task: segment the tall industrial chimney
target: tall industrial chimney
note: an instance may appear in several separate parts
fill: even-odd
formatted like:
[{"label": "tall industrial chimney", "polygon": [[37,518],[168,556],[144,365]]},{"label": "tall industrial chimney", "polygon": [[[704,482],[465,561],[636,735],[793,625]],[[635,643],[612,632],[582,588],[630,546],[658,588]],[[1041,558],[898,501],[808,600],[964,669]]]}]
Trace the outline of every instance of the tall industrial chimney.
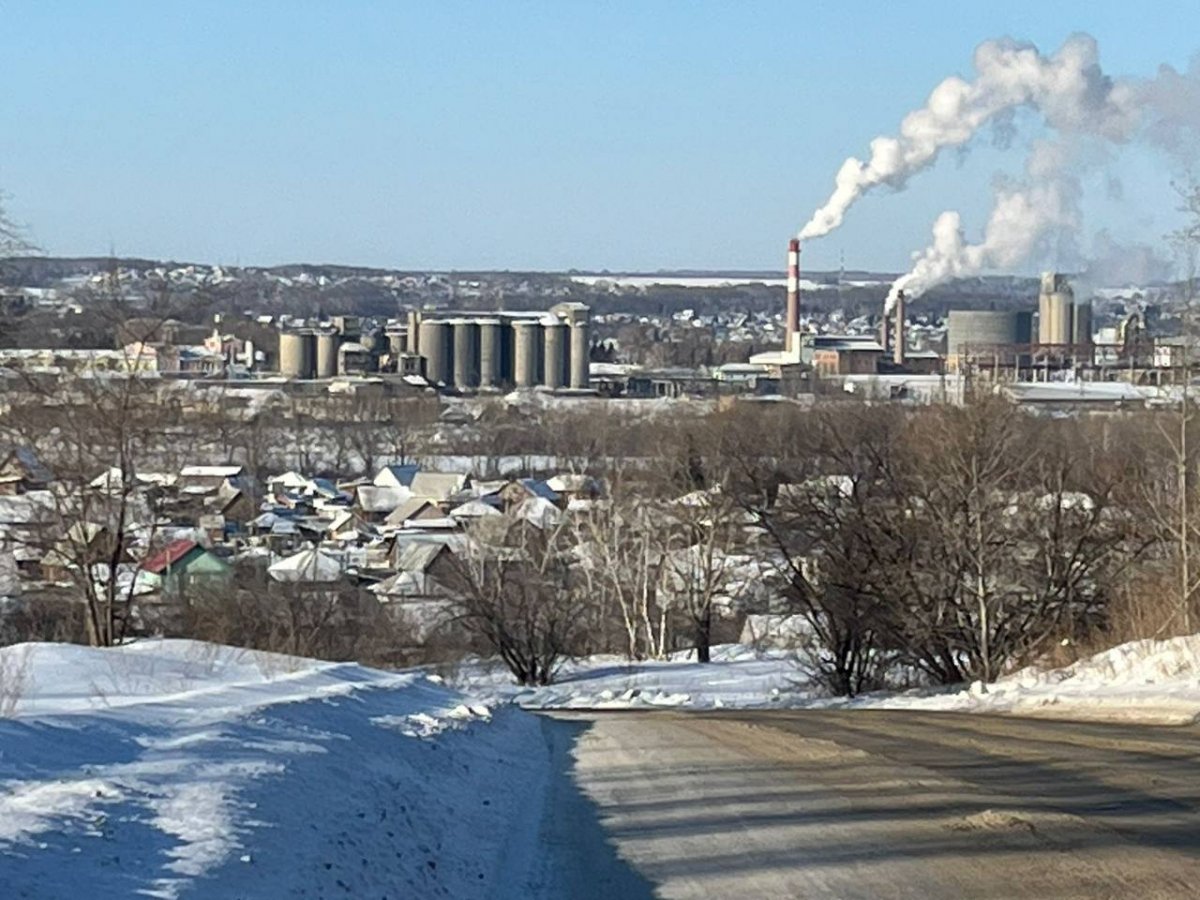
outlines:
[{"label": "tall industrial chimney", "polygon": [[786,327],[785,351],[799,353],[799,266],[800,244],[798,238],[791,238],[788,247],[787,299],[785,329]]},{"label": "tall industrial chimney", "polygon": [[895,306],[895,318],[893,342],[893,362],[900,367],[905,364],[906,343],[905,296],[903,291],[898,291]]}]

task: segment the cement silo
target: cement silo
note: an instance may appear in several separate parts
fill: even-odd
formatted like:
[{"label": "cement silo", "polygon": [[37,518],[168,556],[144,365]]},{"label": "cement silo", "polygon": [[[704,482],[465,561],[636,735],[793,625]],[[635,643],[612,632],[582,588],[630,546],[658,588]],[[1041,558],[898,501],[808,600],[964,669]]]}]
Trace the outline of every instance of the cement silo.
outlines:
[{"label": "cement silo", "polygon": [[338,349],[341,342],[339,334],[333,330],[323,330],[317,332],[315,336],[316,346],[316,378],[332,378],[338,374]]},{"label": "cement silo", "polygon": [[1039,343],[1045,345],[1069,345],[1074,343],[1073,327],[1074,311],[1074,300],[1073,293],[1065,276],[1058,273],[1048,272],[1042,274],[1039,298]]},{"label": "cement silo", "polygon": [[454,384],[459,391],[473,390],[479,386],[480,376],[480,333],[478,324],[474,320],[460,319],[452,322],[454,347],[453,354]]},{"label": "cement silo", "polygon": [[316,368],[315,351],[315,336],[310,330],[299,329],[280,332],[280,373],[286,377],[300,379],[308,379],[314,377]]},{"label": "cement silo", "polygon": [[1072,343],[1079,348],[1090,348],[1092,344],[1092,304],[1088,302],[1076,302],[1074,306],[1072,329],[1073,338]]},{"label": "cement silo", "polygon": [[539,363],[542,339],[541,326],[537,321],[520,320],[513,322],[514,338],[514,383],[519,388],[532,388],[538,383]]},{"label": "cement silo", "polygon": [[422,318],[420,310],[409,310],[407,314],[407,329],[406,336],[407,342],[405,350],[410,353],[419,353],[419,331]]},{"label": "cement silo", "polygon": [[481,388],[497,388],[503,381],[502,357],[503,352],[502,345],[501,324],[498,319],[478,319],[480,355],[479,384]]},{"label": "cement silo", "polygon": [[553,391],[565,387],[567,375],[567,356],[568,346],[566,337],[567,325],[561,320],[548,318],[543,323],[544,344],[543,367],[543,385]]},{"label": "cement silo", "polygon": [[424,320],[419,325],[419,351],[425,362],[425,378],[432,383],[450,384],[453,376],[453,334],[451,326],[446,321]]},{"label": "cement silo", "polygon": [[570,388],[575,389],[586,389],[589,385],[590,345],[590,323],[585,319],[580,319],[573,322],[571,326],[570,353]]}]

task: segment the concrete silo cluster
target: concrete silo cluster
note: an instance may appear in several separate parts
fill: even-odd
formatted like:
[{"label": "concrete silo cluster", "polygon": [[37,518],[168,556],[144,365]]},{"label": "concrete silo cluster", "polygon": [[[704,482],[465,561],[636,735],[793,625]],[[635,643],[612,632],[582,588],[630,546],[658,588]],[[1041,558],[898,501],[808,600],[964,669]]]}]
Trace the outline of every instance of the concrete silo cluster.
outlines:
[{"label": "concrete silo cluster", "polygon": [[286,377],[298,379],[331,378],[341,375],[356,374],[373,370],[380,350],[385,348],[381,337],[374,332],[363,331],[361,322],[357,316],[336,316],[330,321],[315,325],[292,326],[281,330],[279,340],[279,371]]},{"label": "concrete silo cluster", "polygon": [[409,314],[407,352],[420,356],[427,381],[466,392],[510,387],[583,390],[589,386],[590,310],[582,304],[563,303],[546,312],[506,312],[487,314],[441,314],[430,316],[414,312]]}]

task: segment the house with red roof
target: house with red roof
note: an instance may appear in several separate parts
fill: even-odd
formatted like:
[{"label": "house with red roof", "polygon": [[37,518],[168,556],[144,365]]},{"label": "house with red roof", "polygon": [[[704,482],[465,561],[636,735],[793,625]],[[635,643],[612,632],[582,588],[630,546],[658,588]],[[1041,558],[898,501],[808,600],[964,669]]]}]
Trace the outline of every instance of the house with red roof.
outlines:
[{"label": "house with red roof", "polygon": [[219,590],[227,587],[231,576],[230,566],[222,559],[200,545],[196,540],[180,539],[169,543],[144,561],[141,567],[141,577],[144,583],[166,595],[180,596],[190,592],[206,590]]}]

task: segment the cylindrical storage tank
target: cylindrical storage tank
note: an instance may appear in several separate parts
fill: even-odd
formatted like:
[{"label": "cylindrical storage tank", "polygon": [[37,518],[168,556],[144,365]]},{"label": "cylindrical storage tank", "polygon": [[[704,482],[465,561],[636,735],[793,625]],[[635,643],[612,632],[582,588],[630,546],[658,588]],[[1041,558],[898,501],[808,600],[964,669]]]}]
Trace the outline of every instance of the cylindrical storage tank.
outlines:
[{"label": "cylindrical storage tank", "polygon": [[1015,312],[995,311],[949,310],[947,322],[947,356],[955,356],[970,352],[973,348],[1011,345],[1022,343],[1019,333],[1019,314]]},{"label": "cylindrical storage tank", "polygon": [[501,319],[499,334],[500,359],[499,366],[500,371],[499,382],[500,386],[510,386],[515,384],[515,355],[516,333],[511,322]]},{"label": "cylindrical storage tank", "polygon": [[518,321],[513,324],[515,334],[514,343],[514,383],[519,388],[531,388],[537,384],[542,335],[540,323],[533,321]]},{"label": "cylindrical storage tank", "polygon": [[464,319],[453,322],[454,357],[454,386],[461,391],[475,390],[479,385],[480,375],[479,346],[479,326],[473,321]]},{"label": "cylindrical storage tank", "polygon": [[570,357],[570,388],[575,389],[585,389],[589,387],[590,342],[590,324],[585,320],[576,320],[571,326]]},{"label": "cylindrical storage tank", "polygon": [[543,385],[551,390],[560,389],[566,385],[566,361],[567,343],[566,336],[567,324],[559,320],[547,320],[543,325],[544,340],[543,375]]},{"label": "cylindrical storage tank", "polygon": [[1072,332],[1072,342],[1078,346],[1090,346],[1092,342],[1092,306],[1090,302],[1077,302],[1074,306]]},{"label": "cylindrical storage tank", "polygon": [[1076,348],[1075,358],[1077,363],[1090,363],[1092,359],[1092,306],[1090,302],[1078,302],[1074,306],[1072,329],[1072,341]]},{"label": "cylindrical storage tank", "polygon": [[425,362],[425,378],[432,383],[448,384],[452,381],[453,371],[452,362],[453,352],[451,327],[448,323],[439,321],[421,321],[419,328],[419,352]]},{"label": "cylindrical storage tank", "polygon": [[407,337],[406,332],[402,329],[393,328],[386,332],[388,347],[388,352],[391,356],[396,357],[405,351],[407,343]]},{"label": "cylindrical storage tank", "polygon": [[305,378],[305,336],[298,332],[292,331],[282,331],[279,337],[279,370],[283,376],[291,378]]},{"label": "cylindrical storage tank", "polygon": [[1072,343],[1072,330],[1073,308],[1072,296],[1069,292],[1057,291],[1048,296],[1048,308],[1050,323],[1051,344],[1062,345]]},{"label": "cylindrical storage tank", "polygon": [[419,332],[421,321],[421,313],[417,310],[409,310],[407,314],[407,344],[405,348],[408,353],[418,353],[420,349],[419,344]]},{"label": "cylindrical storage tank", "polygon": [[501,324],[498,319],[478,319],[480,355],[479,384],[481,388],[493,388],[502,384],[502,353]]},{"label": "cylindrical storage tank", "polygon": [[338,333],[331,331],[321,331],[316,334],[316,378],[331,378],[337,376],[338,364],[338,347],[340,342]]},{"label": "cylindrical storage tank", "polygon": [[948,368],[955,372],[964,358],[976,356],[983,362],[993,361],[1010,366],[1022,348],[1032,342],[1032,329],[1031,314],[1027,312],[950,310],[947,319],[947,342],[946,349]]},{"label": "cylindrical storage tank", "polygon": [[280,356],[281,361],[280,366],[281,373],[288,377],[303,379],[310,379],[314,377],[316,368],[315,351],[315,335],[311,330],[300,329],[281,333],[280,342],[281,351]]}]

